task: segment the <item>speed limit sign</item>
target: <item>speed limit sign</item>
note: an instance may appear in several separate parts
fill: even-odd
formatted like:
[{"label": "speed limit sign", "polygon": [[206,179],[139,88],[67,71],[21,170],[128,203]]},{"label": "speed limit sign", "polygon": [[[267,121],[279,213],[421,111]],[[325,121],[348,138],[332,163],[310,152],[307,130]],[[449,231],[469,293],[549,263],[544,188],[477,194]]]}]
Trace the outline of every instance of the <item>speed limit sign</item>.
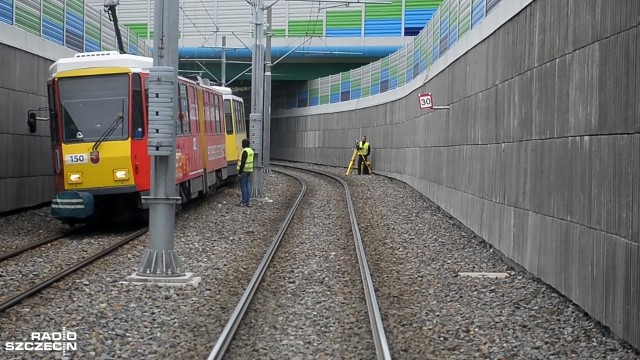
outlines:
[{"label": "speed limit sign", "polygon": [[433,108],[433,104],[432,97],[431,93],[427,93],[423,94],[419,94],[419,101],[420,109],[424,109]]}]

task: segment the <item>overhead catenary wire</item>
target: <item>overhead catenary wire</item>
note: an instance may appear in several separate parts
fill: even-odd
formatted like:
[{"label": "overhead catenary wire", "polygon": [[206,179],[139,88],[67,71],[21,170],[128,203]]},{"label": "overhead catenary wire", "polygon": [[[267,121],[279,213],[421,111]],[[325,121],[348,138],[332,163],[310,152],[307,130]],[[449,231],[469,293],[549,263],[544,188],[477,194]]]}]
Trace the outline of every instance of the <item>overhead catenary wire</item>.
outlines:
[{"label": "overhead catenary wire", "polygon": [[[183,14],[187,19],[193,26],[198,33],[204,40],[209,46],[213,48],[214,46],[209,43],[207,36],[206,38],[200,29],[197,25],[189,16],[184,9],[184,7],[182,6],[180,6],[180,10],[181,10]],[[214,33],[216,33],[215,30]]]},{"label": "overhead catenary wire", "polygon": [[[195,22],[188,16],[186,12],[182,6],[180,6],[180,9],[189,22],[193,25],[196,30],[203,38],[208,45],[213,48],[214,46],[211,45],[208,40],[207,37],[204,36]],[[220,80],[216,77],[203,65],[199,62],[196,63],[203,68],[216,82],[220,82]],[[217,29],[218,28],[216,24],[214,23]]]},{"label": "overhead catenary wire", "polygon": [[[208,11],[208,10],[203,1],[204,0],[200,0],[200,2],[202,5],[209,18],[212,22],[216,29],[216,33],[219,32],[219,27],[213,18]],[[217,45],[217,40],[216,43]]]},{"label": "overhead catenary wire", "polygon": [[[294,52],[311,54],[314,53],[306,50],[314,38],[325,36],[323,23],[319,16],[327,11],[327,2],[341,2],[347,6],[351,3],[356,3],[363,4],[368,1],[347,0],[343,1],[325,1],[285,0],[287,3],[287,7],[291,5],[290,2],[296,1],[305,2],[312,2],[308,8],[307,26],[302,36],[294,37],[288,36],[290,39],[285,46],[289,47],[298,42],[300,42],[280,58],[273,62],[272,67]],[[227,31],[221,30],[219,26],[206,6],[204,0],[199,0],[212,24],[215,28],[214,32],[217,45],[217,35],[223,33],[230,33],[247,49],[252,53],[252,48],[248,46],[238,35],[239,31]],[[182,13],[186,19],[194,28],[204,41],[210,48],[218,48],[218,46],[213,46],[195,21],[184,6],[179,6]],[[202,63],[195,61],[205,72],[212,76],[215,81],[219,81]],[[268,5],[263,6],[263,10],[273,7],[282,0],[275,0]],[[249,67],[235,77],[232,81],[237,79],[252,69]],[[317,23],[322,23],[322,33],[318,33]],[[256,0],[244,0],[248,4],[254,6]],[[317,7],[313,3],[318,2]]]}]

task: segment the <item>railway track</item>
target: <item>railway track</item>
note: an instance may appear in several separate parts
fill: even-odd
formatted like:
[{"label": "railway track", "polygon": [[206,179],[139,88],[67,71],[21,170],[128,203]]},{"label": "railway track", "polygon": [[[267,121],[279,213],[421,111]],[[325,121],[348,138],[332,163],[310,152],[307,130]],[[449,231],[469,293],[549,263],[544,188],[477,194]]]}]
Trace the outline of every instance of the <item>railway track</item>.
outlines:
[{"label": "railway track", "polygon": [[[387,359],[391,357],[353,205],[347,184],[338,177],[324,172],[284,165],[278,165],[300,173],[314,173],[316,179],[308,181],[314,183],[310,191],[303,177],[280,170],[273,170],[296,178],[303,185],[300,194],[276,234],[246,289],[207,359],[221,359],[232,351],[235,341],[243,343],[237,347],[245,347],[264,342],[266,345],[254,345],[258,348],[256,356],[267,356],[264,351],[275,342],[295,342],[295,338],[302,333],[321,342],[333,342],[315,354],[326,354],[326,347],[340,348],[338,357],[354,353],[370,358]],[[335,230],[340,234],[330,237],[323,234],[305,233],[304,221],[326,221],[330,233]],[[314,219],[313,206],[318,201],[329,202],[335,211],[331,214],[324,214],[322,219]],[[323,196],[316,188],[332,181],[334,188],[332,194],[338,194],[334,187],[337,181],[342,187],[343,202],[338,196]],[[262,328],[277,329],[273,339],[263,338],[264,331],[250,329],[260,323]],[[301,254],[302,250],[317,254],[317,259],[310,259]],[[326,296],[308,305],[305,297]],[[298,315],[311,314],[313,319],[298,320]],[[269,352],[268,356],[292,356],[291,353],[274,354]],[[277,313],[275,323],[268,319],[270,313]],[[275,254],[281,247],[285,247],[285,255]],[[349,232],[352,237],[352,246],[345,240]],[[369,330],[366,334],[358,330],[367,326],[367,317]],[[320,307],[330,315],[319,316]],[[242,338],[251,338],[251,345],[243,342]],[[322,175],[325,184],[319,184],[318,175]],[[326,328],[336,329],[333,334],[327,333]],[[344,339],[351,334],[358,339]],[[325,298],[329,294],[334,294],[335,298]],[[324,317],[330,317],[329,323],[325,323]],[[342,220],[349,224],[338,225]],[[336,229],[349,228],[343,232]],[[355,340],[356,345],[347,341]],[[298,310],[286,311],[294,307]],[[367,347],[372,342],[372,349]]]},{"label": "railway track", "polygon": [[50,243],[67,237],[80,231],[81,230],[85,229],[85,226],[81,226],[79,227],[75,227],[62,232],[51,235],[39,240],[29,242],[23,246],[17,248],[0,254],[0,261],[8,260],[25,252],[45,245]]},{"label": "railway track", "polygon": [[97,260],[107,255],[122,246],[143,235],[148,231],[148,227],[138,230],[109,246],[71,265],[66,267],[62,270],[55,273],[39,281],[35,284],[0,302],[0,313],[12,307],[27,298],[34,295],[50,286],[56,282],[73,273],[87,266]]}]

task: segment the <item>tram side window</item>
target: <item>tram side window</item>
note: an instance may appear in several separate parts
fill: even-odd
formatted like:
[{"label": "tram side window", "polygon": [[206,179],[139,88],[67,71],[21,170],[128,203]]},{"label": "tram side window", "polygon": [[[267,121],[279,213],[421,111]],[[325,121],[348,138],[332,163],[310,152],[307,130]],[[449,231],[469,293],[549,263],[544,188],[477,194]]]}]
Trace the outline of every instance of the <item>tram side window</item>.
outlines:
[{"label": "tram side window", "polygon": [[56,106],[56,96],[53,84],[53,82],[48,84],[48,101],[49,109],[50,131],[52,144],[56,145],[60,143],[60,138],[58,128],[58,124]]},{"label": "tram side window", "polygon": [[180,93],[179,97],[180,111],[180,115],[178,118],[176,125],[176,134],[180,135],[181,134],[189,134],[189,106],[187,94],[187,88],[186,84],[180,84]]},{"label": "tram side window", "polygon": [[211,134],[210,133],[210,128],[209,123],[210,115],[209,106],[210,108],[209,102],[210,104],[209,94],[207,91],[201,90],[202,92],[202,105],[204,117],[204,133],[207,135]]},{"label": "tram side window", "polygon": [[214,134],[216,133],[214,123],[215,123],[214,104],[215,94],[211,93],[208,93],[209,99],[208,105],[209,113],[209,120],[207,124],[208,124],[209,132],[210,134]]},{"label": "tram side window", "polygon": [[220,96],[218,95],[213,94],[214,104],[214,110],[213,108],[214,115],[213,117],[215,125],[215,133],[218,134],[222,133],[222,127],[220,113]]},{"label": "tram side window", "polygon": [[225,99],[224,102],[225,120],[226,134],[229,135],[233,134],[233,121],[231,111],[231,102],[229,99]]},{"label": "tram side window", "polygon": [[236,125],[237,133],[245,133],[244,117],[242,105],[242,103],[238,101],[234,101],[234,105],[236,118]]},{"label": "tram side window", "polygon": [[210,93],[209,103],[210,119],[210,126],[212,135],[217,133],[215,124],[216,122],[215,107],[216,109],[215,105],[217,102],[217,95],[213,93]]},{"label": "tram side window", "polygon": [[133,74],[132,83],[132,123],[133,139],[140,139],[144,138],[145,133],[144,126],[144,113],[142,89],[141,79],[140,75],[136,73],[137,74]]},{"label": "tram side window", "polygon": [[246,126],[247,122],[246,121],[244,104],[243,102],[239,102],[240,116],[242,124],[243,130],[243,132],[247,132]]},{"label": "tram side window", "polygon": [[196,91],[193,86],[188,86],[188,95],[190,115],[190,120],[188,123],[188,133],[195,134],[199,133],[198,122],[198,107],[197,102]]}]

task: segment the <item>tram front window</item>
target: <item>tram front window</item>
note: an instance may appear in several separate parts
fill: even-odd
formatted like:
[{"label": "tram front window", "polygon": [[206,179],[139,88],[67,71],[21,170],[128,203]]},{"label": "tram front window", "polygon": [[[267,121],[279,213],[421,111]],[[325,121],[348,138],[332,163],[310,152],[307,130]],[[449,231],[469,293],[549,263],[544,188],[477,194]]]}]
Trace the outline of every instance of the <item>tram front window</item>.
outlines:
[{"label": "tram front window", "polygon": [[[129,96],[129,74],[124,74],[112,75],[61,78],[58,83],[60,102],[62,111],[63,137],[65,143],[84,142],[93,142],[99,139],[112,124],[117,126],[107,140],[122,140],[128,138],[129,118],[128,110],[129,106],[128,100]],[[114,122],[121,114],[123,118],[121,122]]]}]

